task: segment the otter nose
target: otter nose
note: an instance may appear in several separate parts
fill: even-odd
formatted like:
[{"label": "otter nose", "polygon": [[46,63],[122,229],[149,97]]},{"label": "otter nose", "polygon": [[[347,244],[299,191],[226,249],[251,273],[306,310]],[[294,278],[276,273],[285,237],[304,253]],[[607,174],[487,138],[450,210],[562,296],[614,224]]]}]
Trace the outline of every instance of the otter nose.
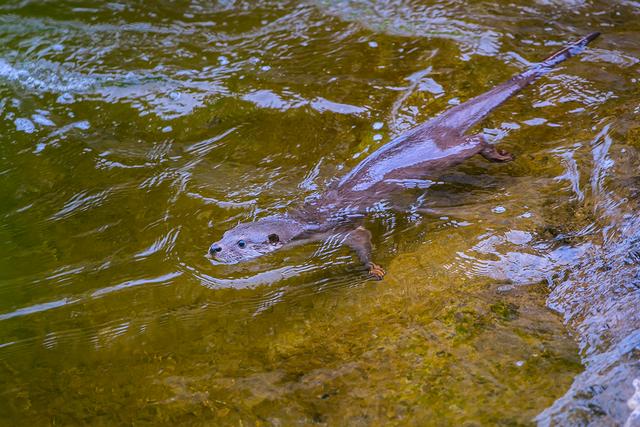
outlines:
[{"label": "otter nose", "polygon": [[222,251],[222,247],[220,245],[213,243],[209,249],[210,256],[211,255],[215,255],[215,253]]}]

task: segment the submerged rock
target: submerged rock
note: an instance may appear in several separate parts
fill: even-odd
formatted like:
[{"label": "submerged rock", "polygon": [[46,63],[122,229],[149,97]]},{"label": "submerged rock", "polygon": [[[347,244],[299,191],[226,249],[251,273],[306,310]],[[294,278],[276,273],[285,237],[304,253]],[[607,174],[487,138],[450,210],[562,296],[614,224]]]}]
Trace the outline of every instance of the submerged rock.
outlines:
[{"label": "submerged rock", "polygon": [[604,227],[604,231],[601,245],[593,245],[578,262],[582,267],[571,270],[564,280],[552,290],[548,304],[563,315],[566,323],[575,333],[580,346],[586,370],[575,378],[574,382],[566,394],[538,416],[535,420],[542,426],[557,425],[630,426],[640,426],[640,295],[640,218],[634,215],[627,215],[619,219],[612,219],[614,227]]}]

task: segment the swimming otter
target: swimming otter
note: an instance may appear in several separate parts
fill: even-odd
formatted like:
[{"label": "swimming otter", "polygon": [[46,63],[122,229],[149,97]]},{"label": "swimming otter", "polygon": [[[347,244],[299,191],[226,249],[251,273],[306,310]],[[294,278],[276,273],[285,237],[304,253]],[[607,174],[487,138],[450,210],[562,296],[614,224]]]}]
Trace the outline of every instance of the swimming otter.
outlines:
[{"label": "swimming otter", "polygon": [[391,193],[407,187],[407,183],[435,174],[478,153],[490,161],[501,162],[512,160],[513,156],[486,142],[482,135],[465,135],[466,131],[486,117],[490,112],[522,89],[551,70],[554,66],[581,52],[588,43],[598,37],[600,33],[594,32],[567,46],[529,69],[483,94],[453,108],[397,137],[371,154],[317,199],[284,215],[267,217],[253,222],[241,224],[223,234],[222,239],[210,246],[207,256],[226,263],[240,262],[261,256],[286,246],[339,236],[341,243],[353,248],[372,276],[381,280],[386,272],[371,260],[371,233],[361,225],[363,214],[376,203],[386,199]]}]

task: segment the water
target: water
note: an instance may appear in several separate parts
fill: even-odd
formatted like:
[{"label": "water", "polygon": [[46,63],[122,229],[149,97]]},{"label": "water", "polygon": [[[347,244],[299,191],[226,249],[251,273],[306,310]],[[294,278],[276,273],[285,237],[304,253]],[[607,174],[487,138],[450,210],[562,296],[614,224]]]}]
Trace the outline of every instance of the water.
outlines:
[{"label": "water", "polygon": [[[8,1],[0,5],[0,314],[0,419],[4,425],[77,424],[160,424],[495,425],[624,423],[632,409],[633,379],[640,376],[638,294],[640,225],[637,217],[640,153],[640,5],[636,2],[387,2],[345,1],[291,2]],[[316,194],[396,134],[488,89],[569,41],[595,30],[604,34],[592,47],[497,110],[479,129],[518,157],[512,164],[490,164],[476,157],[443,175],[438,182],[406,191],[416,209],[399,213],[383,207],[368,220],[376,244],[375,259],[389,271],[383,282],[370,282],[348,249],[319,244],[295,248],[243,266],[211,265],[204,256],[207,246],[235,223],[279,212]]]}]

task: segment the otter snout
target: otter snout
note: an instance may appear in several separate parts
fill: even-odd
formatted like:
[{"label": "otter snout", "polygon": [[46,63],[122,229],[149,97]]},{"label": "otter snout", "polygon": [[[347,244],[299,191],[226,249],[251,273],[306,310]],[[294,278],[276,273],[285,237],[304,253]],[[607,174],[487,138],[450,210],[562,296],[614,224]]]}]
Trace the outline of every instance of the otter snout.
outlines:
[{"label": "otter snout", "polygon": [[215,243],[211,245],[209,249],[209,253],[211,256],[215,256],[217,252],[218,253],[222,251],[222,247],[219,244]]}]

